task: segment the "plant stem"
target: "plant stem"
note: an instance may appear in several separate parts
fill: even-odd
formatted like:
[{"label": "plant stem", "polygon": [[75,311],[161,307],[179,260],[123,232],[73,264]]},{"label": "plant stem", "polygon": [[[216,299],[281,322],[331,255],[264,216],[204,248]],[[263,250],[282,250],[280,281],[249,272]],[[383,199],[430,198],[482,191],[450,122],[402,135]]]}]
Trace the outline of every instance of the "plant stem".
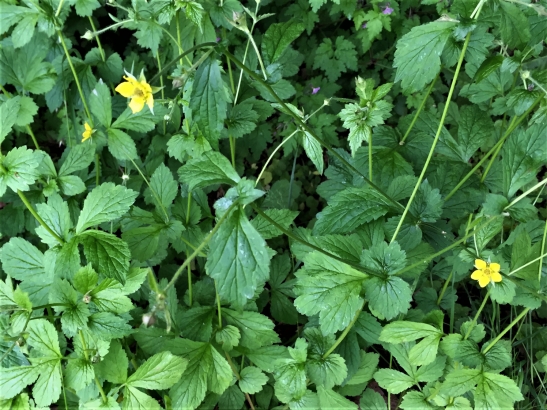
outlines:
[{"label": "plant stem", "polygon": [[236,200],[226,211],[220,218],[215,226],[191,255],[190,255],[176,272],[171,280],[164,289],[164,294],[172,286],[175,284],[179,277],[182,273],[184,269],[199,253],[210,241],[222,224],[228,217],[236,206],[238,206],[238,202]]},{"label": "plant stem", "polygon": [[[242,379],[239,373],[235,367],[228,352],[224,352],[227,360],[232,370],[238,381]],[[245,396],[252,410],[255,410],[255,408],[250,397],[248,393],[245,393]]]},{"label": "plant stem", "polygon": [[502,138],[486,153],[483,157],[462,179],[452,190],[444,199],[446,203],[458,190],[482,165],[488,158],[493,153],[501,146],[511,133],[527,116],[534,109],[537,104],[539,104],[544,97],[540,96],[530,107],[529,109],[514,121],[512,121],[509,127]]},{"label": "plant stem", "polygon": [[436,304],[437,304],[439,307],[442,300],[448,286],[448,285],[452,278],[453,274],[453,270],[452,269],[444,284],[439,296]]},{"label": "plant stem", "polygon": [[436,82],[440,75],[440,70],[439,72],[429,87],[420,105],[413,118],[411,123],[408,128],[400,142],[400,145],[403,145],[406,139],[410,133],[414,126],[427,100],[433,89]]},{"label": "plant stem", "polygon": [[446,102],[439,125],[427,158],[417,182],[405,208],[394,233],[391,239],[390,243],[394,242],[402,226],[402,225],[425,176],[426,171],[433,156],[434,151],[443,129],[446,118],[452,97],[463,61],[470,39],[471,33],[468,33],[465,40],[458,62]]},{"label": "plant stem", "polygon": [[359,308],[351,322],[348,325],[340,335],[335,342],[328,350],[323,356],[322,358],[325,359],[333,352],[344,339],[347,335],[355,323],[358,319],[363,308],[364,308],[365,302],[366,301],[363,301],[360,308]]},{"label": "plant stem", "polygon": [[255,183],[255,187],[256,187],[262,177],[263,174],[267,168],[267,167],[273,158],[273,157],[283,145],[295,135],[298,131],[299,130],[296,130],[292,133],[279,144],[268,158],[259,175]]},{"label": "plant stem", "polygon": [[[189,306],[192,307],[193,301],[193,295],[192,280],[191,267],[189,263],[187,266],[188,284]],[[190,218],[190,213],[192,201],[192,193],[188,192],[187,206],[186,221],[186,226],[188,226]],[[186,257],[188,260],[189,253],[188,249],[186,249]]]},{"label": "plant stem", "polygon": [[232,135],[229,135],[230,151],[231,155],[231,159],[232,167],[236,168],[235,167],[235,148],[236,144],[235,140]]},{"label": "plant stem", "polygon": [[547,178],[546,178],[535,185],[516,198],[509,204],[504,208],[504,212],[505,211],[517,203],[524,198],[529,194],[539,188],[546,184],[547,184]]},{"label": "plant stem", "polygon": [[368,160],[369,174],[369,178],[372,182],[373,178],[372,173],[373,172],[372,167],[372,160],[373,162],[372,155],[372,133],[371,133],[369,138],[368,147]]},{"label": "plant stem", "polygon": [[165,216],[165,222],[168,223],[169,221],[169,217],[167,212],[157,193],[156,192],[151,186],[148,180],[142,172],[136,163],[132,159],[130,160],[137,170],[150,190],[154,197],[158,205],[163,212]]},{"label": "plant stem", "polygon": [[70,67],[82,101],[87,116],[88,118],[89,124],[93,129],[93,120],[84,95],[80,82],[71,59],[70,55],[63,37],[62,33],[58,29],[57,33],[60,40],[66,56]]},{"label": "plant stem", "polygon": [[[547,220],[544,225],[544,229],[541,246],[541,253],[544,254],[545,252],[546,243],[547,239]],[[542,272],[543,258],[541,258],[539,262],[538,271],[538,283],[540,283],[541,279]]]},{"label": "plant stem", "polygon": [[405,209],[402,205],[390,197],[379,187],[371,181],[362,173],[356,168],[348,162],[335,150],[328,144],[320,138],[317,135],[304,121],[295,114],[275,92],[269,84],[262,80],[262,78],[249,69],[230,53],[226,49],[222,52],[250,77],[265,87],[268,91],[301,128],[305,130],[346,167],[361,177],[375,190],[383,196],[386,200],[392,204],[394,208],[401,209]]},{"label": "plant stem", "polygon": [[36,212],[22,191],[18,190],[17,189],[17,193],[24,204],[34,217],[47,232],[51,235],[62,245],[65,243],[62,238],[57,235],[43,220]]},{"label": "plant stem", "polygon": [[219,329],[222,329],[222,315],[221,308],[220,297],[218,291],[217,282],[218,281],[214,280],[214,284],[216,297],[217,309],[218,321],[218,325]]},{"label": "plant stem", "polygon": [[32,140],[36,149],[36,150],[40,150],[40,148],[36,138],[30,126],[31,125],[26,125],[27,132],[28,132],[31,137]]},{"label": "plant stem", "polygon": [[527,314],[530,309],[531,308],[525,308],[504,330],[486,347],[482,353],[485,354],[504,336],[507,332]]},{"label": "plant stem", "polygon": [[[90,362],[87,351],[87,347],[85,341],[82,330],[79,330],[78,333],[82,344],[82,348],[86,361]],[[103,389],[96,375],[95,374],[94,379],[96,384],[102,398],[103,403],[107,403],[107,399]]]},{"label": "plant stem", "polygon": [[[517,272],[538,261],[542,261],[543,258],[547,257],[547,253],[543,253],[543,254],[536,258],[535,258],[527,263],[510,272],[507,276],[511,276]],[[545,245],[543,241],[542,245]],[[540,264],[540,268],[541,270],[541,266]],[[545,240],[545,235],[544,238]]]},{"label": "plant stem", "polygon": [[[162,100],[166,99],[165,98],[163,75],[158,76],[160,80],[161,94]],[[157,51],[156,56],[158,67],[158,69],[161,73],[162,69],[161,64],[161,60],[159,54]],[[164,118],[163,120],[163,132],[164,136],[166,132],[166,122]]]},{"label": "plant stem", "polygon": [[463,340],[467,340],[476,323],[478,318],[484,307],[489,298],[490,290],[489,288],[480,306],[467,331]]},{"label": "plant stem", "polygon": [[[102,60],[104,63],[106,61],[105,54],[104,50],[103,50],[101,42],[99,38],[99,36],[93,36],[97,39],[96,40],[99,50]],[[92,28],[93,32],[96,32],[96,28],[92,18],[91,16],[88,16],[89,21]]]},{"label": "plant stem", "polygon": [[100,182],[100,164],[99,155],[97,152],[95,155],[95,160],[96,182],[96,186],[99,186]]}]

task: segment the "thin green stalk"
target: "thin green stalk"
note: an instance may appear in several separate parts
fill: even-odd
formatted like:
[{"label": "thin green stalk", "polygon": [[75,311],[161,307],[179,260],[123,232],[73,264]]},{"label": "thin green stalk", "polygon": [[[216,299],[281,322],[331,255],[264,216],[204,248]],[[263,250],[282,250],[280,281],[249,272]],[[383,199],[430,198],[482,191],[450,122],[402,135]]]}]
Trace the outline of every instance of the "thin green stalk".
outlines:
[{"label": "thin green stalk", "polygon": [[368,158],[369,178],[372,182],[373,179],[372,172],[372,160],[373,162],[372,155],[372,134],[370,134],[368,145]]},{"label": "thin green stalk", "polygon": [[[179,47],[179,52],[181,53],[184,51],[181,51],[182,49],[181,32],[179,18],[179,11],[181,10],[177,10],[176,13],[175,20],[176,18],[177,41],[178,49]],[[180,64],[182,67],[183,63],[183,57],[181,57],[180,60]],[[187,61],[191,66],[191,62],[189,59],[187,55],[186,57]]]},{"label": "thin green stalk", "polygon": [[440,75],[440,70],[439,72],[429,87],[420,105],[413,118],[411,123],[408,128],[400,142],[400,145],[403,145],[406,139],[410,133],[414,126],[420,114],[436,83]]},{"label": "thin green stalk", "polygon": [[[165,100],[165,93],[164,86],[163,75],[158,76],[160,80],[161,94],[162,100]],[[161,64],[161,60],[159,55],[159,51],[156,54],[158,69],[161,73],[162,69]],[[163,132],[164,136],[166,132],[166,122],[164,118],[163,120]]]},{"label": "thin green stalk", "polygon": [[417,182],[400,219],[395,231],[391,239],[390,243],[394,242],[402,226],[402,225],[425,176],[426,171],[433,156],[435,148],[440,137],[448,111],[452,97],[463,61],[470,39],[471,33],[467,34],[458,62],[446,102],[435,137],[427,158]]},{"label": "thin green stalk", "polygon": [[221,330],[223,326],[222,325],[222,315],[221,308],[220,297],[218,291],[217,282],[218,281],[214,280],[214,283],[216,298],[217,307],[218,323],[219,330]]},{"label": "thin green stalk", "polygon": [[36,212],[22,191],[18,190],[17,193],[27,208],[44,229],[51,235],[62,245],[64,244],[64,243],[63,239],[56,234],[43,220]]},{"label": "thin green stalk", "polygon": [[[187,265],[188,285],[189,306],[192,307],[193,301],[193,294],[192,279],[191,268],[190,264]],[[192,193],[188,192],[187,206],[186,221],[186,226],[188,226],[190,218],[190,214],[192,199]],[[188,248],[187,247],[186,252],[186,257],[188,260],[189,254]]]},{"label": "thin green stalk", "polygon": [[261,84],[287,112],[300,127],[306,131],[345,166],[356,174],[363,178],[371,187],[383,196],[386,200],[392,204],[394,208],[405,209],[402,205],[390,197],[379,187],[371,181],[362,173],[356,168],[348,162],[335,150],[318,136],[305,122],[293,112],[277,94],[269,84],[262,80],[262,78],[244,65],[234,56],[226,50],[222,52],[250,77]]},{"label": "thin green stalk", "polygon": [[453,272],[452,269],[444,284],[436,303],[439,307],[448,286],[448,284],[451,280],[453,275]]},{"label": "thin green stalk", "polygon": [[517,203],[524,198],[529,194],[539,188],[547,184],[547,178],[546,178],[535,185],[516,198],[509,204],[504,208],[504,212],[505,211]]},{"label": "thin green stalk", "polygon": [[[82,348],[84,355],[85,359],[89,362],[89,358],[87,352],[87,348],[83,334],[82,330],[81,331],[80,329],[78,333],[82,344]],[[107,399],[103,389],[96,375],[94,377],[95,383],[100,393],[103,403],[107,403]]]},{"label": "thin green stalk", "polygon": [[87,116],[88,118],[89,124],[93,129],[93,120],[84,95],[81,85],[74,66],[71,60],[71,58],[62,33],[58,29],[57,33],[60,40],[68,62],[70,67],[82,101]]},{"label": "thin green stalk", "polygon": [[232,167],[236,168],[235,167],[235,149],[236,143],[234,137],[231,135],[229,135],[229,141],[230,147],[231,159]]},{"label": "thin green stalk", "polygon": [[273,158],[273,157],[283,145],[293,137],[298,131],[299,130],[296,130],[292,133],[279,144],[268,158],[259,175],[255,183],[255,187],[257,186],[263,174],[267,168],[267,167]]},{"label": "thin green stalk", "polygon": [[64,1],[65,0],[60,0],[60,1],[57,8],[55,15],[55,17],[58,17],[62,9],[62,8]]},{"label": "thin green stalk", "polygon": [[479,308],[470,325],[465,335],[463,340],[467,340],[478,319],[479,316],[487,302],[489,298],[490,290],[490,288],[489,288],[484,298],[482,303]]},{"label": "thin green stalk", "polygon": [[[228,352],[224,352],[227,360],[232,370],[238,381],[242,379],[239,373],[235,367]],[[251,410],[255,410],[255,408],[253,404],[249,394],[245,392],[245,396],[248,403],[251,409]]]},{"label": "thin green stalk", "polygon": [[96,182],[96,186],[99,186],[100,182],[100,162],[99,155],[97,152],[95,155],[95,160]]},{"label": "thin green stalk", "polygon": [[481,159],[462,179],[443,200],[448,201],[458,190],[482,165],[488,158],[491,155],[502,145],[509,136],[520,124],[533,110],[541,101],[545,97],[541,96],[529,107],[527,111],[520,116],[513,122],[512,120],[511,124],[503,136]]},{"label": "thin green stalk", "polygon": [[[97,39],[96,40],[98,46],[102,61],[105,62],[106,60],[105,53],[102,47],[101,40],[100,42],[99,36],[93,36]],[[93,20],[91,16],[88,16],[89,21],[92,28],[93,32],[96,32],[96,28]]]},{"label": "thin green stalk", "polygon": [[[547,220],[544,225],[544,229],[541,246],[541,253],[544,254],[547,240]],[[543,258],[541,258],[539,262],[538,271],[538,283],[540,283],[541,279],[542,272]]]},{"label": "thin green stalk", "polygon": [[365,301],[363,301],[360,308],[359,308],[351,322],[348,325],[340,335],[335,342],[328,350],[323,356],[322,358],[325,359],[333,352],[344,339],[352,328],[355,323],[358,319],[363,308],[365,304]]},{"label": "thin green stalk", "polygon": [[216,233],[222,224],[228,217],[236,206],[238,206],[238,202],[236,200],[226,211],[220,218],[215,226],[205,238],[202,242],[197,248],[185,261],[179,268],[175,273],[171,280],[164,289],[164,294],[172,286],[174,285],[186,267],[199,253],[210,241]]},{"label": "thin green stalk", "polygon": [[30,135],[36,149],[36,150],[40,150],[40,148],[36,138],[30,126],[31,125],[26,125],[26,128],[29,135]]},{"label": "thin green stalk", "polygon": [[[510,272],[507,276],[511,276],[517,272],[538,261],[541,261],[543,260],[543,258],[547,257],[547,253],[543,253],[543,254],[536,258]],[[544,241],[541,245],[545,245]],[[541,262],[540,263],[540,270],[541,268]],[[545,240],[545,235],[544,238]],[[541,271],[540,274],[541,276]]]},{"label": "thin green stalk", "polygon": [[508,331],[526,315],[530,309],[531,308],[525,308],[504,330],[486,347],[482,353],[485,354],[505,335]]},{"label": "thin green stalk", "polygon": [[167,211],[161,201],[158,195],[154,189],[151,186],[148,180],[142,172],[136,163],[132,159],[130,160],[137,170],[150,190],[156,201],[158,205],[162,210],[164,214],[166,224],[169,220],[169,217]]},{"label": "thin green stalk", "polygon": [[15,341],[10,347],[9,349],[4,352],[0,358],[0,363],[4,362],[3,361],[15,347],[17,344]]}]

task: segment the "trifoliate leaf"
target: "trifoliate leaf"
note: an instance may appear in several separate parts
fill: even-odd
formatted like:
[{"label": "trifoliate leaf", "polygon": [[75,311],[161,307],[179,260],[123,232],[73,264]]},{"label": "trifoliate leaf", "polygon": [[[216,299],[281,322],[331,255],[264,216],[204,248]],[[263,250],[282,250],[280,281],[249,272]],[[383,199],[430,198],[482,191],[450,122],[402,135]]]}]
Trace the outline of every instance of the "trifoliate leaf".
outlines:
[{"label": "trifoliate leaf", "polygon": [[319,322],[324,333],[329,334],[345,328],[351,321],[363,303],[360,294],[362,283],[368,276],[352,268],[348,265],[333,259],[319,252],[312,252],[304,259],[304,267],[296,273],[297,281],[294,293],[298,296],[294,303],[298,311],[309,316],[319,314]]},{"label": "trifoliate leaf", "polygon": [[414,385],[414,379],[411,377],[399,371],[392,369],[380,369],[375,373],[374,378],[379,385],[383,388],[389,392],[393,394],[398,394]]}]

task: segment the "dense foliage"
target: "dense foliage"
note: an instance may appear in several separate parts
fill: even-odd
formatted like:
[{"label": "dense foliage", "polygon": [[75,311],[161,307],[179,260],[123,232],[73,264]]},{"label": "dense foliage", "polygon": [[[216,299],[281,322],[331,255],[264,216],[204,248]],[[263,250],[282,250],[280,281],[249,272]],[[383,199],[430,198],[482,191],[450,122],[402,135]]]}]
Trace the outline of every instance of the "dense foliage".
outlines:
[{"label": "dense foliage", "polygon": [[547,394],[547,188],[547,0],[244,0],[107,0],[0,0],[0,408],[5,409],[378,409],[545,409]]}]

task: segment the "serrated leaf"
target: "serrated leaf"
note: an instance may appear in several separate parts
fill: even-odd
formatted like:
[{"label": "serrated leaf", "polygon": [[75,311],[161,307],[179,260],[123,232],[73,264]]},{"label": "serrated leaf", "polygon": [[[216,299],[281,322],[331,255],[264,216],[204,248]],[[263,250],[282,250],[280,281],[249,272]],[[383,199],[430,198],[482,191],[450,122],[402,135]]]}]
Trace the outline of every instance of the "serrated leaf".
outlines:
[{"label": "serrated leaf", "polygon": [[137,196],[137,192],[128,189],[123,186],[110,183],[103,183],[91,191],[84,201],[82,212],[80,214],[76,228],[76,233],[80,233],[89,227],[113,220],[121,217],[127,212]]},{"label": "serrated leaf", "polygon": [[393,394],[398,394],[414,385],[414,379],[411,377],[403,373],[393,369],[380,369],[375,373],[374,378],[378,384],[389,392]]},{"label": "serrated leaf", "polygon": [[126,385],[132,387],[138,387],[155,390],[164,390],[173,386],[180,378],[185,369],[188,362],[186,360],[176,356],[169,352],[161,352],[151,357],[137,369],[135,373],[130,376],[126,381]]},{"label": "serrated leaf", "polygon": [[395,321],[388,324],[382,329],[379,340],[390,343],[402,343],[416,340],[420,338],[442,334],[439,330],[429,324],[407,321]]},{"label": "serrated leaf", "polygon": [[390,276],[386,278],[371,277],[364,282],[365,295],[369,302],[369,308],[374,315],[382,319],[391,320],[400,313],[406,313],[410,306],[412,295],[409,285],[401,278],[394,276]]},{"label": "serrated leaf", "polygon": [[135,143],[131,137],[126,133],[118,129],[109,128],[107,132],[108,140],[108,147],[110,152],[116,159],[121,160],[132,160],[138,158],[137,150]]},{"label": "serrated leaf", "polygon": [[322,146],[309,132],[305,131],[302,135],[302,144],[307,155],[309,159],[313,162],[316,167],[319,174],[323,174],[324,164]]},{"label": "serrated leaf", "polygon": [[263,37],[261,46],[266,66],[276,62],[282,55],[289,45],[297,38],[301,35],[305,28],[302,23],[291,20],[283,23],[275,23],[270,25]]},{"label": "serrated leaf", "polygon": [[394,65],[397,69],[395,78],[395,82],[401,81],[401,85],[405,93],[411,93],[425,89],[425,86],[433,80],[439,71],[441,63],[440,56],[446,42],[450,36],[454,23],[450,22],[432,22],[414,28],[398,40],[395,54]]},{"label": "serrated leaf", "polygon": [[113,340],[110,345],[109,352],[100,363],[95,364],[95,368],[98,376],[112,383],[120,384],[125,382],[127,378],[128,359],[126,354],[119,341]]},{"label": "serrated leaf", "polygon": [[18,114],[20,109],[20,102],[17,98],[13,98],[3,102],[0,106],[0,145],[11,130],[14,124],[16,123]]},{"label": "serrated leaf", "polygon": [[[278,236],[283,233],[266,219],[260,215],[257,215],[251,222],[263,239],[270,239]],[[283,228],[288,229],[291,224],[298,214],[298,212],[285,209],[269,209],[264,211],[264,213],[278,224],[282,226]]]},{"label": "serrated leaf", "polygon": [[0,158],[0,162],[3,167],[0,171],[0,196],[3,196],[7,186],[11,188],[15,193],[19,190],[24,191],[28,191],[30,187],[38,177],[38,172],[37,168],[39,164],[38,156],[31,150],[26,148],[26,146],[11,149],[4,157]]},{"label": "serrated leaf", "polygon": [[64,160],[59,171],[59,177],[66,176],[72,173],[86,168],[90,165],[94,158],[95,148],[92,144],[86,143],[88,144],[79,144],[67,149],[63,152],[63,158]]},{"label": "serrated leaf", "polygon": [[223,183],[232,185],[241,179],[226,157],[219,153],[214,151],[208,151],[201,156],[189,161],[177,171],[181,182],[188,184],[190,191],[210,185]]},{"label": "serrated leaf", "polygon": [[0,261],[5,272],[13,278],[21,281],[36,276],[45,275],[44,264],[44,255],[33,245],[29,242],[21,238],[12,237],[9,242],[5,243],[0,252]]},{"label": "serrated leaf", "polygon": [[269,378],[257,368],[253,366],[247,366],[240,372],[240,376],[239,385],[241,389],[244,393],[253,394],[257,393],[262,390],[262,386],[266,384]]},{"label": "serrated leaf", "polygon": [[481,369],[460,369],[453,371],[447,375],[444,382],[441,387],[441,392],[450,396],[460,396],[472,389],[481,379]]},{"label": "serrated leaf", "polygon": [[115,279],[124,284],[128,269],[129,269],[130,253],[128,245],[121,239],[111,234],[105,232],[93,230],[89,230],[80,235],[84,249],[84,253],[87,259],[97,271],[107,277]]},{"label": "serrated leaf", "polygon": [[234,305],[243,306],[247,300],[253,297],[257,288],[263,285],[269,276],[269,259],[265,242],[251,224],[242,209],[236,209],[223,223],[209,244],[210,250],[207,257],[206,270],[208,275],[217,281],[218,291],[221,298],[230,302]]}]

